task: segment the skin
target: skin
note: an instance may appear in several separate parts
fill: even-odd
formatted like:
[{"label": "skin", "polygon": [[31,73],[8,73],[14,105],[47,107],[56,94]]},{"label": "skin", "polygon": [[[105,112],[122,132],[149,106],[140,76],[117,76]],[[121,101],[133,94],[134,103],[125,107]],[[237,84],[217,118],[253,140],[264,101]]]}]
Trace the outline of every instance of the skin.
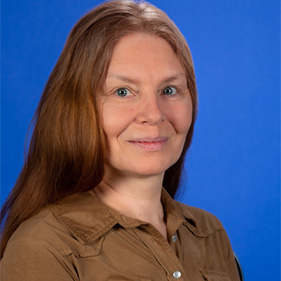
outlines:
[{"label": "skin", "polygon": [[105,92],[99,99],[99,107],[103,128],[108,141],[109,151],[109,158],[107,162],[105,176],[102,182],[94,191],[101,201],[120,212],[121,214],[151,223],[167,239],[165,219],[161,199],[161,193],[163,177],[166,170],[177,161],[180,156],[192,119],[192,104],[184,70],[179,60],[168,43],[163,38],[141,33],[134,33],[121,39],[115,47],[108,71],[105,86]]}]

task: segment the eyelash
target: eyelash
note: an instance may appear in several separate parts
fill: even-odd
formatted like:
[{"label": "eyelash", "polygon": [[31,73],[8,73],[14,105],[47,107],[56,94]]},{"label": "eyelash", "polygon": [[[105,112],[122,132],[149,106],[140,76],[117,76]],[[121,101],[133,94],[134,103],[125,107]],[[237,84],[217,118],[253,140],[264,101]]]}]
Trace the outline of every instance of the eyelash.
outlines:
[{"label": "eyelash", "polygon": [[[117,89],[117,91],[116,89],[114,93],[118,96],[121,97],[125,97],[128,95],[127,94],[131,94],[130,90],[124,87],[120,88]],[[126,91],[126,94],[126,95],[120,95],[117,93],[121,91]]]},{"label": "eyelash", "polygon": [[[169,96],[173,96],[177,94],[178,93],[178,89],[177,88],[172,86],[168,86],[167,88],[166,86],[162,92],[164,95]],[[164,93],[165,89],[166,91],[168,89],[172,89],[176,92],[175,93],[169,94]]]},{"label": "eyelash", "polygon": [[[179,93],[179,91],[176,87],[172,86],[168,86],[164,88],[161,92],[164,96],[174,96]],[[114,92],[115,95],[119,97],[124,98],[130,95],[132,95],[131,90],[129,90],[129,89],[125,87],[121,87],[121,88],[116,89]],[[172,89],[173,93],[169,94],[165,93],[165,90],[169,89],[168,90]],[[121,91],[123,91],[123,94],[121,94]]]}]

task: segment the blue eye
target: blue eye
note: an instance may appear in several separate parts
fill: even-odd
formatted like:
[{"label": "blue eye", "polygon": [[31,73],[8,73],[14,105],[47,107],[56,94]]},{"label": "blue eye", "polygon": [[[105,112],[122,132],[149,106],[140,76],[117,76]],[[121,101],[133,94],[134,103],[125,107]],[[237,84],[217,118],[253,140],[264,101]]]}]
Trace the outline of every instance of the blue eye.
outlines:
[{"label": "blue eye", "polygon": [[116,90],[115,94],[120,97],[125,97],[130,94],[130,91],[128,89],[124,88],[120,88]]},{"label": "blue eye", "polygon": [[177,92],[176,88],[169,86],[170,87],[166,87],[163,91],[163,94],[168,96],[175,95]]}]

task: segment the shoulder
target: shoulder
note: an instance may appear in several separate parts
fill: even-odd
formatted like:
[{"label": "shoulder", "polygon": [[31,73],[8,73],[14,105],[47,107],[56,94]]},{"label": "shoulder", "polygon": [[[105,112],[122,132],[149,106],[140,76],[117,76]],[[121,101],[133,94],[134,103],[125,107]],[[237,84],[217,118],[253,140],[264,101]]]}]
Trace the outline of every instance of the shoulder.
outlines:
[{"label": "shoulder", "polygon": [[53,214],[52,208],[47,207],[41,211],[37,214],[23,222],[12,235],[8,242],[6,250],[17,247],[20,249],[23,249],[27,247],[32,247],[32,245],[37,246],[41,245],[48,248],[55,248],[59,252],[66,252],[68,247],[66,241],[69,240],[70,234],[67,230],[56,218]]},{"label": "shoulder", "polygon": [[[18,248],[23,252],[28,250],[29,252],[34,250],[40,243],[40,247],[51,253],[51,252],[62,257],[66,257],[70,255],[80,256],[90,252],[94,254],[99,250],[100,244],[100,236],[109,229],[116,223],[112,217],[106,212],[99,210],[97,205],[92,196],[87,193],[78,193],[68,197],[57,203],[46,207],[37,214],[23,222],[13,234],[9,240],[4,253],[8,251],[16,253]],[[25,248],[29,245],[29,250]]]},{"label": "shoulder", "polygon": [[69,255],[73,252],[69,246],[75,244],[67,242],[71,237],[63,227],[55,218],[49,209],[45,209],[36,215],[22,223],[10,238],[6,247],[1,263],[1,272],[2,278],[8,281],[19,280],[71,280],[78,280],[77,275],[73,267]]},{"label": "shoulder", "polygon": [[[84,206],[85,202],[83,195],[78,194],[76,195],[65,199],[55,204],[47,206],[38,213],[20,224],[20,225],[10,238],[8,242],[6,250],[18,248],[24,250],[29,244],[30,246],[29,251],[33,250],[32,245],[38,247],[39,243],[41,247],[48,249],[49,252],[54,251],[61,256],[65,256],[71,253],[75,254],[79,254],[81,250],[81,247],[84,247],[84,241],[78,237],[76,232],[79,232],[80,226],[85,219],[83,218],[88,215],[85,213],[87,208]],[[67,214],[73,216],[76,220],[66,217],[64,220],[59,217],[63,211]]]},{"label": "shoulder", "polygon": [[182,214],[186,220],[186,224],[191,231],[197,236],[205,237],[218,231],[224,231],[223,225],[222,224],[218,218],[214,215],[202,209],[195,207],[189,206],[179,202],[175,201],[176,204]]}]

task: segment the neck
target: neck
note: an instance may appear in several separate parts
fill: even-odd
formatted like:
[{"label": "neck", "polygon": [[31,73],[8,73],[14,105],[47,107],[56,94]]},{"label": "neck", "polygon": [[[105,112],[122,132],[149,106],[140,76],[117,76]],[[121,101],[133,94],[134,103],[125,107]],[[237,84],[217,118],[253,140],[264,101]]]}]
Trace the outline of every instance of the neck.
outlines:
[{"label": "neck", "polygon": [[142,221],[148,222],[155,226],[164,237],[166,237],[166,230],[164,213],[161,201],[162,182],[164,174],[146,177],[121,176],[117,173],[107,173],[99,186],[95,187],[94,191],[96,195],[102,202],[126,216],[138,219]]}]

